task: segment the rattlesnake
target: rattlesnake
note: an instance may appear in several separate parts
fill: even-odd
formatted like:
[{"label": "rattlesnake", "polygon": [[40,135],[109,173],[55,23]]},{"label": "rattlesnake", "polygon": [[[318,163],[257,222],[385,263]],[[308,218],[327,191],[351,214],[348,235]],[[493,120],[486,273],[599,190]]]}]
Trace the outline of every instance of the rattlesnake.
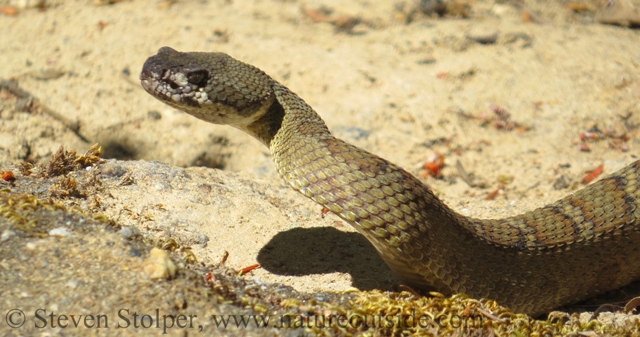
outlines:
[{"label": "rattlesnake", "polygon": [[140,78],[145,91],[166,104],[209,122],[230,125],[252,135],[270,148],[279,174],[292,188],[333,212],[353,226],[370,241],[390,268],[408,285],[420,290],[434,289],[446,293],[466,293],[470,296],[494,299],[514,310],[534,315],[622,286],[640,278],[640,160],[575,193],[544,207],[513,217],[494,220],[484,220],[466,217],[451,210],[417,179],[401,168],[379,157],[333,137],[318,114],[298,96],[260,70],[221,53],[182,53],[164,46],[145,62]]}]

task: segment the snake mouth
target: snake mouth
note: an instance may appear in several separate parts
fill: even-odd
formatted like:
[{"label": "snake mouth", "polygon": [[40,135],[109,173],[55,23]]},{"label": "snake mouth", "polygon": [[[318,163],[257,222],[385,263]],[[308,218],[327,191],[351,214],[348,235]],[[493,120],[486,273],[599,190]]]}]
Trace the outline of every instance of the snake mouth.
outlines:
[{"label": "snake mouth", "polygon": [[185,107],[200,108],[203,104],[198,100],[205,101],[208,95],[202,90],[206,87],[209,80],[209,72],[203,69],[197,69],[187,72],[182,70],[163,67],[153,63],[153,59],[149,59],[145,64],[140,76],[141,84],[146,91],[161,100],[173,106],[178,109],[184,109]]}]

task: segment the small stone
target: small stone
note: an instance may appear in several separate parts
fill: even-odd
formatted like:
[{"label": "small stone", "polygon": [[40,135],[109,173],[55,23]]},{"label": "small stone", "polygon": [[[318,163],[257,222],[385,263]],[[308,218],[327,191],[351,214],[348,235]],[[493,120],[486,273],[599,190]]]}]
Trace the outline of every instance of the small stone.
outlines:
[{"label": "small stone", "polygon": [[133,257],[137,257],[142,256],[142,253],[137,249],[132,247],[130,250],[130,256]]},{"label": "small stone", "polygon": [[133,235],[133,231],[131,227],[127,226],[122,228],[118,231],[118,234],[122,235],[124,238],[129,239]]},{"label": "small stone", "polygon": [[72,280],[72,281],[67,282],[66,287],[74,289],[79,285],[80,281],[76,280]]},{"label": "small stone", "polygon": [[51,236],[64,237],[68,237],[72,236],[72,233],[68,231],[68,229],[64,227],[61,227],[57,228],[50,230],[48,234]]},{"label": "small stone", "polygon": [[149,111],[148,111],[147,115],[150,119],[155,120],[160,120],[162,117],[161,113],[157,111],[153,110]]},{"label": "small stone", "polygon": [[195,233],[194,238],[194,244],[197,244],[205,246],[209,240],[208,236],[202,233]]},{"label": "small stone", "polygon": [[151,279],[158,279],[162,278],[166,279],[170,278],[174,276],[177,269],[176,265],[172,262],[167,251],[156,248],[153,248],[150,252],[148,257],[145,262],[144,271]]},{"label": "small stone", "polygon": [[8,229],[4,231],[3,231],[1,235],[0,236],[0,242],[3,242],[8,240],[12,237],[16,235],[15,232],[12,231]]},{"label": "small stone", "polygon": [[46,8],[46,1],[44,0],[13,0],[8,3],[20,9],[25,9],[41,7],[42,8]]}]

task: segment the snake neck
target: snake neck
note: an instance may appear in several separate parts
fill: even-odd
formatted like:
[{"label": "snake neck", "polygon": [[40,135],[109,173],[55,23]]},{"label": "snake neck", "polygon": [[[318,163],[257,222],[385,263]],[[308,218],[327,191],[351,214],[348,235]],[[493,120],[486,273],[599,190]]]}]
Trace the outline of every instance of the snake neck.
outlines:
[{"label": "snake neck", "polygon": [[[450,267],[440,268],[434,265],[434,257],[428,252],[437,251],[450,251],[451,265],[456,265],[457,250],[447,243],[469,241],[473,235],[462,226],[449,226],[448,224],[467,224],[468,220],[447,207],[422,183],[403,169],[379,157],[333,137],[318,114],[301,99],[284,87],[278,86],[275,91],[276,99],[269,110],[273,112],[273,117],[264,116],[262,126],[256,129],[275,131],[265,143],[269,144],[278,173],[291,187],[344,219],[369,240],[392,270],[407,283],[420,288],[434,288],[444,291],[452,291],[449,285],[442,280]],[[435,273],[422,270],[424,265],[431,265]]]},{"label": "snake neck", "polygon": [[272,87],[274,97],[268,100],[269,104],[262,108],[264,112],[258,112],[264,114],[254,122],[246,126],[242,125],[236,127],[248,133],[269,147],[276,159],[277,166],[277,158],[281,152],[287,148],[284,143],[289,143],[303,138],[312,139],[317,137],[321,138],[332,137],[325,123],[315,111],[294,93],[287,88],[274,81],[273,80]]}]

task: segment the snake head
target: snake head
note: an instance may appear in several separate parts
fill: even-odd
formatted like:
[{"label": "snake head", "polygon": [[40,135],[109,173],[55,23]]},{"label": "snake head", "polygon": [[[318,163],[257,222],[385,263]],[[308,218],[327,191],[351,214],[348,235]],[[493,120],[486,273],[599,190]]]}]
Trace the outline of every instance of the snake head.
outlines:
[{"label": "snake head", "polygon": [[222,53],[179,52],[169,47],[162,47],[144,63],[140,78],[143,88],[155,98],[173,107],[203,120],[217,124],[227,124],[241,128],[254,122],[264,115],[275,98],[272,87],[275,81],[259,69],[236,60]]}]

